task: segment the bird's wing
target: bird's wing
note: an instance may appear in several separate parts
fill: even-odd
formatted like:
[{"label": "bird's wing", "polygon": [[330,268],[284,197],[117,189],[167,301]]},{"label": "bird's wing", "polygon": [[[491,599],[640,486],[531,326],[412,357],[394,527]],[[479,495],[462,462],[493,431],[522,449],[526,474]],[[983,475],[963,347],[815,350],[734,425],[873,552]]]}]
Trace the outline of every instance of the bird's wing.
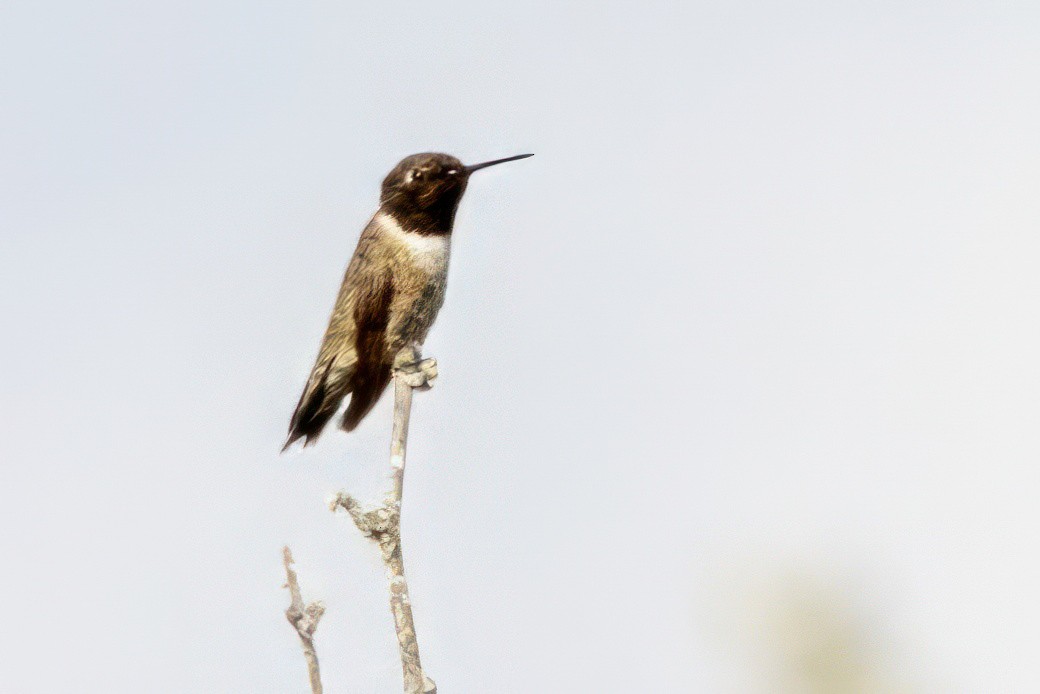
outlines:
[{"label": "bird's wing", "polygon": [[393,279],[388,267],[383,265],[385,271],[378,277],[374,277],[362,287],[354,312],[354,324],[356,328],[356,361],[351,380],[351,400],[340,425],[347,431],[352,431],[375,405],[391,378],[391,359],[388,354],[386,335],[394,292]]},{"label": "bird's wing", "polygon": [[[392,292],[392,280],[385,259],[379,257],[380,251],[377,241],[381,229],[373,220],[363,232],[354,255],[347,269],[317,358],[290,423],[288,439],[283,450],[300,438],[306,437],[306,445],[315,441],[346,395],[356,389],[359,367],[359,355],[379,330],[379,305],[388,304]],[[384,325],[387,308],[382,309]]]}]

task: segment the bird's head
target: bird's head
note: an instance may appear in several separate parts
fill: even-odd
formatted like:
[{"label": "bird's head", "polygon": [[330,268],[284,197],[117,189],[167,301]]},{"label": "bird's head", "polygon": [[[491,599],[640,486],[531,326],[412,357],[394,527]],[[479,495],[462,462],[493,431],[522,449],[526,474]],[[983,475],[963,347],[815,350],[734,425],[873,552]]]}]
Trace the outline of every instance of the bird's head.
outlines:
[{"label": "bird's head", "polygon": [[380,201],[383,208],[397,219],[405,228],[426,233],[449,233],[458,204],[466,188],[469,177],[475,171],[496,164],[532,156],[528,154],[467,166],[454,156],[438,153],[423,153],[409,156],[400,161],[383,181]]}]

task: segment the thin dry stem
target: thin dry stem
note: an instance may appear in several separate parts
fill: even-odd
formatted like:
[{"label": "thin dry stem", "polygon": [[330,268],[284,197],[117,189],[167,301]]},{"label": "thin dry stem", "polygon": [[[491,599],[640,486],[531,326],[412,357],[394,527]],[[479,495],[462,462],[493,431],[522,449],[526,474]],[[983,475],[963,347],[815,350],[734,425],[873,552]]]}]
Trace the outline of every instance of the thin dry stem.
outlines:
[{"label": "thin dry stem", "polygon": [[395,371],[395,405],[390,459],[392,487],[383,504],[367,510],[351,496],[340,492],[331,505],[332,509],[342,508],[349,513],[357,527],[379,545],[388,573],[391,609],[394,619],[402,664],[405,694],[436,694],[436,685],[422,670],[404,567],[400,533],[400,518],[403,490],[408,428],[413,388],[427,388],[436,375],[436,362],[429,358],[408,368]]},{"label": "thin dry stem", "polygon": [[289,608],[285,612],[287,619],[297,632],[302,644],[309,675],[312,694],[322,694],[323,690],[320,675],[318,660],[313,641],[314,634],[325,609],[323,602],[315,601],[305,606],[299,586],[297,575],[292,566],[294,562],[290,549],[287,545],[283,550],[283,561],[287,578],[286,586],[290,592],[291,600]]}]

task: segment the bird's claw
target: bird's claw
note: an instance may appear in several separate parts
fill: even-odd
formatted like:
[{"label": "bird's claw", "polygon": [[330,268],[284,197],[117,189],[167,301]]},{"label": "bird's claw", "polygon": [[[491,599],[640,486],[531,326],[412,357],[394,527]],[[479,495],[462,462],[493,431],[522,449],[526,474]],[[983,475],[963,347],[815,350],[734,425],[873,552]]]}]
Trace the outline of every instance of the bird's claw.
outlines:
[{"label": "bird's claw", "polygon": [[437,363],[432,357],[408,363],[400,364],[395,367],[395,378],[400,378],[403,382],[414,389],[427,390],[431,388],[438,374]]}]

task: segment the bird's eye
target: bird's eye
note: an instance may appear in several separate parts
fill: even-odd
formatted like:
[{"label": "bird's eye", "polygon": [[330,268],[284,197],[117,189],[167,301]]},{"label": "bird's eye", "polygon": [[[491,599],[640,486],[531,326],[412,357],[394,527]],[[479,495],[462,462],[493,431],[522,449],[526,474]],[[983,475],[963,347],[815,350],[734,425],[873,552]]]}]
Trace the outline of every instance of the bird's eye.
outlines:
[{"label": "bird's eye", "polygon": [[423,172],[417,169],[412,171],[412,179],[415,180],[422,179],[423,177]]},{"label": "bird's eye", "polygon": [[449,175],[454,175],[458,173],[458,170],[456,169],[450,169],[445,172]]}]

